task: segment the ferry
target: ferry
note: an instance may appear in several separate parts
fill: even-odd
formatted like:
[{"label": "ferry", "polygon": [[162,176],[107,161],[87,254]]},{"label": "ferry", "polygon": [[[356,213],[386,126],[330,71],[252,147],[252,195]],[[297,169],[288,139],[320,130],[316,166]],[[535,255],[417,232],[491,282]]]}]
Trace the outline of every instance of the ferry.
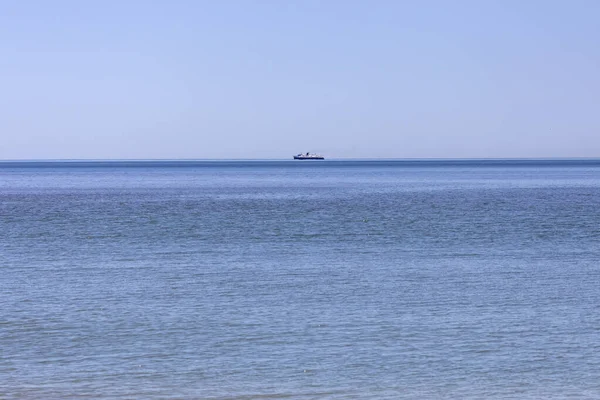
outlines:
[{"label": "ferry", "polygon": [[324,160],[324,156],[316,154],[312,154],[308,152],[306,153],[301,153],[293,156],[294,159],[297,160]]}]

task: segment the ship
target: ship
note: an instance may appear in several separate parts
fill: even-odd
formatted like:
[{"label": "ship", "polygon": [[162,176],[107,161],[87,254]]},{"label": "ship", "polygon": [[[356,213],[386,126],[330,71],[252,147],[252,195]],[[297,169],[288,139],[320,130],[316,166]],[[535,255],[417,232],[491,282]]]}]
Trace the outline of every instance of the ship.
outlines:
[{"label": "ship", "polygon": [[308,152],[306,153],[301,153],[293,156],[294,159],[297,160],[324,160],[324,156],[316,154],[312,154]]}]

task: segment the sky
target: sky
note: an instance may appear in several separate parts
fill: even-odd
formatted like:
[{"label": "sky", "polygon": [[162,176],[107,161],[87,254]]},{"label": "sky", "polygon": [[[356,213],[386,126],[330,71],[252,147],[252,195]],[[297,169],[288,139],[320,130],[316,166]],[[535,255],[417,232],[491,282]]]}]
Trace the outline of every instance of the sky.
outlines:
[{"label": "sky", "polygon": [[395,0],[246,0],[120,0],[65,1],[0,0],[0,159],[180,159],[251,158],[286,159],[300,152],[318,152],[330,158],[485,158],[600,157],[600,0],[505,0],[501,1]]}]

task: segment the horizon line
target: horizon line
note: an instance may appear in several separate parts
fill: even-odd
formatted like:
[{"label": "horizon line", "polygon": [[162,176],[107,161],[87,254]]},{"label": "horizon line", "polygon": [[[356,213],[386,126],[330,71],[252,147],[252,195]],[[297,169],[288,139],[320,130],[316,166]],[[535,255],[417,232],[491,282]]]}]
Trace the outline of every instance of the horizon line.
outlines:
[{"label": "horizon line", "polygon": [[[0,159],[0,162],[100,162],[174,162],[223,161],[284,161],[297,162],[302,161],[289,158],[52,158],[24,159]],[[600,156],[595,157],[444,157],[440,158],[436,157],[415,157],[399,158],[377,157],[371,158],[367,157],[331,158],[326,158],[323,160],[312,160],[315,161],[538,161],[561,160],[600,160]]]}]

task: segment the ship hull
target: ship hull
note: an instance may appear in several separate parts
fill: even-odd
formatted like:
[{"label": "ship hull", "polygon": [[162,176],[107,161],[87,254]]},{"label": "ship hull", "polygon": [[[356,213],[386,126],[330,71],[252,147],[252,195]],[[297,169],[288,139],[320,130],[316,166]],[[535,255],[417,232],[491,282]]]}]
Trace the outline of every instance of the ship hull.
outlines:
[{"label": "ship hull", "polygon": [[310,157],[302,156],[294,156],[293,158],[296,160],[324,160],[324,157],[316,156],[308,156]]}]

